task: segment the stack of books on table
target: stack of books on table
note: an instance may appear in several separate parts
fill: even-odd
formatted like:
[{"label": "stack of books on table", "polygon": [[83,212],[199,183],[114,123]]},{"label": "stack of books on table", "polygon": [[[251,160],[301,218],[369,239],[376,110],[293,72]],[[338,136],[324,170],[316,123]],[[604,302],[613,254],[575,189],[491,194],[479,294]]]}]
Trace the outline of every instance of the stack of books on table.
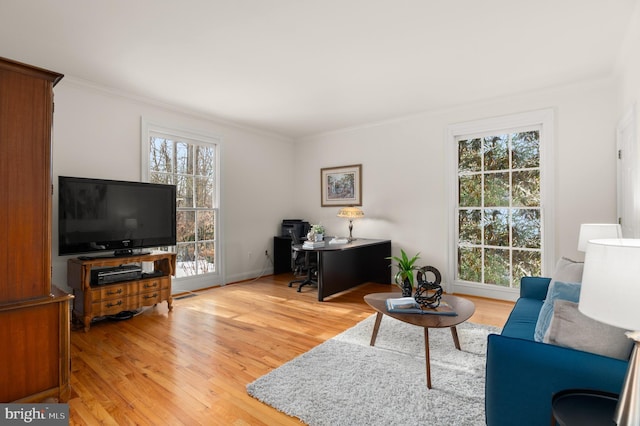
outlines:
[{"label": "stack of books on table", "polygon": [[319,242],[313,241],[304,241],[302,247],[305,249],[309,249],[320,248],[325,246],[325,242],[323,241],[317,241]]},{"label": "stack of books on table", "polygon": [[399,298],[390,298],[386,300],[387,311],[394,313],[403,313],[426,314],[439,315],[456,316],[457,314],[453,308],[449,304],[441,300],[439,306],[435,308],[422,307],[413,297],[401,297]]}]

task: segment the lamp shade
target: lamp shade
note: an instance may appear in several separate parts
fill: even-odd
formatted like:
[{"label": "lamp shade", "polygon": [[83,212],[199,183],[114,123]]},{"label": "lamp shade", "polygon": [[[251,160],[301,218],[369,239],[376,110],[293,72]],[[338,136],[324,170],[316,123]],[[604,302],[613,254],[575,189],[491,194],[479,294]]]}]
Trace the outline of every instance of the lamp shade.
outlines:
[{"label": "lamp shade", "polygon": [[356,207],[345,207],[340,209],[337,215],[339,217],[351,219],[354,219],[364,217],[364,213],[363,212],[360,208]]},{"label": "lamp shade", "polygon": [[584,314],[598,321],[627,330],[640,330],[640,314],[638,310],[638,304],[640,300],[640,239],[598,239],[590,240],[587,244],[579,304],[579,310]]},{"label": "lamp shade", "polygon": [[617,239],[622,238],[622,230],[620,224],[582,224],[580,228],[578,247],[578,251],[586,252],[587,241],[597,239]]}]

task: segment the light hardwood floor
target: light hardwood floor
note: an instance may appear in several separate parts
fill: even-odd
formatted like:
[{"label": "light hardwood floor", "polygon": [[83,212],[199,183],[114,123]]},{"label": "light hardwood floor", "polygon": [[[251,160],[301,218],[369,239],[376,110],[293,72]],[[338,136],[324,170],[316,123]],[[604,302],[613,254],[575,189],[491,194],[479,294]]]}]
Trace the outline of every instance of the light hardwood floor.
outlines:
[{"label": "light hardwood floor", "polygon": [[[304,287],[302,294],[287,286],[291,274],[283,274],[206,290],[174,301],[174,309],[169,313],[165,302],[127,321],[95,323],[87,334],[80,329],[72,331],[71,342],[72,366],[70,413],[70,425],[198,425],[300,425],[298,420],[285,415],[247,395],[245,387],[248,383],[354,325],[375,312],[362,301],[366,293],[398,290],[394,285],[366,284],[318,303],[316,288]],[[469,321],[499,326],[503,326],[513,303],[470,297],[476,305],[476,312]]]}]

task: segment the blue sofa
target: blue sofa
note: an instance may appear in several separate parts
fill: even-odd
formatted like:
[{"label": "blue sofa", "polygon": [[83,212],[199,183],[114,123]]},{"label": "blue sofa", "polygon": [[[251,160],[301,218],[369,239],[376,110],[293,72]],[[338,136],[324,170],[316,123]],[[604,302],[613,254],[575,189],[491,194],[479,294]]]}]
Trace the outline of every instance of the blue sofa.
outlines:
[{"label": "blue sofa", "polygon": [[595,354],[534,341],[534,333],[539,312],[546,296],[550,278],[526,277],[521,280],[520,295],[500,335],[496,334],[489,335],[487,345],[485,404],[486,422],[488,426],[537,426],[551,424],[551,400],[554,393],[567,389],[595,389],[616,393],[620,392],[626,371],[628,362]]}]

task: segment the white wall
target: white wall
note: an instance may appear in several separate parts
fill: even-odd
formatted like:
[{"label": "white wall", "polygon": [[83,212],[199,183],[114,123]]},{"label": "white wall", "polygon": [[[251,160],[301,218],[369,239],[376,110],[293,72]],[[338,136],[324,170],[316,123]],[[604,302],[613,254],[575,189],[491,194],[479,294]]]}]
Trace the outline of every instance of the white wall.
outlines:
[{"label": "white wall", "polygon": [[[552,107],[555,114],[555,255],[582,258],[576,249],[580,222],[610,222],[616,219],[615,145],[616,103],[615,85],[610,80],[512,97],[452,110],[421,114],[391,121],[306,138],[296,144],[295,165],[296,174],[297,216],[326,225],[328,234],[346,235],[347,222],[336,217],[338,207],[320,207],[319,168],[363,163],[363,210],[366,217],[354,223],[354,236],[392,239],[394,255],[402,248],[409,253],[421,252],[421,265],[435,265],[443,274],[443,281],[449,279],[446,275],[448,250],[447,171],[445,143],[445,132],[450,124]],[[555,265],[546,265],[548,274]]]},{"label": "white wall", "polygon": [[640,4],[638,4],[634,13],[625,42],[621,49],[621,57],[619,63],[619,98],[620,116],[630,109],[633,104],[637,104],[640,97]]},{"label": "white wall", "polygon": [[623,153],[620,163],[620,195],[624,197],[620,204],[623,232],[626,237],[638,238],[640,234],[640,213],[638,209],[640,201],[640,120],[638,111],[640,96],[640,46],[640,2],[633,15],[628,34],[621,50],[620,59],[618,63],[618,97],[620,142]]},{"label": "white wall", "polygon": [[[55,107],[53,141],[53,166],[54,184],[60,175],[128,180],[141,180],[140,116],[165,125],[194,130],[219,137],[222,141],[222,214],[221,247],[225,262],[223,266],[225,283],[255,277],[268,265],[266,273],[272,273],[272,265],[265,261],[264,250],[272,251],[272,242],[282,218],[289,216],[293,202],[293,144],[291,140],[213,121],[156,104],[122,96],[116,93],[93,87],[68,77],[55,86]],[[57,190],[53,205],[53,282],[60,287],[66,288],[66,257],[57,257]]]}]

